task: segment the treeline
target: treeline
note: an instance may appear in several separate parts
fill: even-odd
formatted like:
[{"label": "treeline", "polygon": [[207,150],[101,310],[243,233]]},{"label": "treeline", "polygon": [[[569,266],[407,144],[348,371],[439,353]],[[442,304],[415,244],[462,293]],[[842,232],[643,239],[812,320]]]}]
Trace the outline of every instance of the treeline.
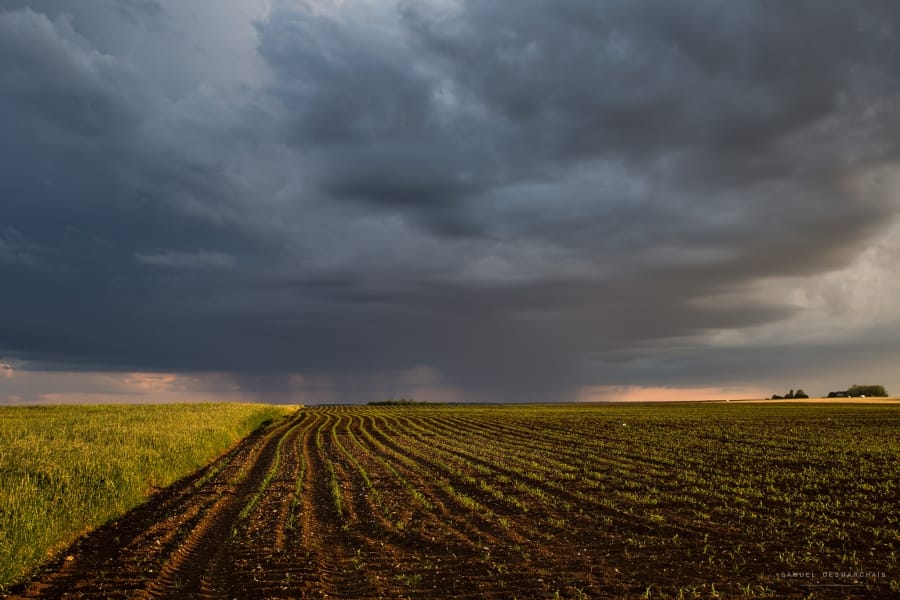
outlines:
[{"label": "treeline", "polygon": [[[846,390],[829,392],[827,396],[829,398],[870,397],[888,397],[888,393],[883,385],[861,385],[855,384]],[[792,389],[784,395],[773,394],[769,399],[775,400],[788,399],[806,399],[810,397],[801,389],[794,390]]]},{"label": "treeline", "polygon": [[828,393],[828,397],[887,397],[888,394],[884,386],[880,385],[859,385],[855,384],[845,391]]},{"label": "treeline", "polygon": [[788,393],[782,396],[777,394],[773,395],[769,398],[773,400],[788,399],[805,399],[810,397],[801,389],[793,390],[792,388]]},{"label": "treeline", "polygon": [[428,401],[419,401],[412,399],[401,398],[397,399],[390,399],[379,401],[371,401],[366,404],[370,406],[405,406],[436,405],[436,403],[426,402]]}]

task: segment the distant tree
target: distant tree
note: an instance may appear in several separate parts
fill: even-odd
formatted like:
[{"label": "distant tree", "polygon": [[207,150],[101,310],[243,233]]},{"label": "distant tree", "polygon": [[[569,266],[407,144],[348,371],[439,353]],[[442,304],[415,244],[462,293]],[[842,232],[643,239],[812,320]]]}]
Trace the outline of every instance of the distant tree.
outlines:
[{"label": "distant tree", "polygon": [[776,394],[771,396],[771,400],[790,399],[795,399],[808,398],[809,396],[801,389],[793,390],[795,389],[791,389],[783,396],[781,396]]},{"label": "distant tree", "polygon": [[847,391],[847,395],[850,397],[886,397],[889,395],[883,385],[861,385],[853,384]]},{"label": "distant tree", "polygon": [[426,405],[431,406],[442,406],[447,403],[435,402],[430,402],[426,400],[419,401],[412,398],[389,398],[389,399],[378,401],[371,401],[366,404],[370,406],[392,406],[407,407],[422,406]]}]

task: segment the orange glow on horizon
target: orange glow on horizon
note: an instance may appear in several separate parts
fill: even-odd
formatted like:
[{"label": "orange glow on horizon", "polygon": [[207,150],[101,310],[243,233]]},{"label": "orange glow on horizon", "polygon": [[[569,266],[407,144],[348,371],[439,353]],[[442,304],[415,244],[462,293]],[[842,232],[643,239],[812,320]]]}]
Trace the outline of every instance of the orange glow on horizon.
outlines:
[{"label": "orange glow on horizon", "polygon": [[136,387],[142,390],[158,392],[163,391],[170,391],[175,383],[178,381],[178,375],[167,373],[134,372],[125,377],[124,382],[128,387]]},{"label": "orange glow on horizon", "polygon": [[762,398],[766,396],[765,392],[754,388],[689,387],[685,388],[663,387],[619,386],[588,386],[580,389],[577,395],[577,402],[607,402],[611,401],[634,402],[716,400]]}]

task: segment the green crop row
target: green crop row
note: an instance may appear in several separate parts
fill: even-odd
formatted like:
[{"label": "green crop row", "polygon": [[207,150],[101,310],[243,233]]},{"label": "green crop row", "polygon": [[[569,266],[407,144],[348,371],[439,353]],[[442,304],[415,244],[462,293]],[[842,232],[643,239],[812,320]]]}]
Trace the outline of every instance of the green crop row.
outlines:
[{"label": "green crop row", "polygon": [[[411,496],[425,497],[428,506],[449,506],[448,535],[507,538],[512,546],[532,540],[548,547],[566,548],[579,539],[585,555],[619,556],[616,570],[639,586],[649,564],[668,564],[675,582],[678,568],[691,572],[694,579],[751,591],[751,595],[779,594],[770,587],[781,571],[873,570],[894,572],[900,552],[900,521],[895,512],[900,480],[900,408],[890,405],[692,405],[367,407],[341,410],[343,431],[355,430],[351,443],[330,459],[355,467],[365,484],[366,493],[385,503],[390,493],[360,465],[382,465]],[[429,482],[426,488],[409,487],[414,481]],[[665,596],[657,581],[652,589]]]}]

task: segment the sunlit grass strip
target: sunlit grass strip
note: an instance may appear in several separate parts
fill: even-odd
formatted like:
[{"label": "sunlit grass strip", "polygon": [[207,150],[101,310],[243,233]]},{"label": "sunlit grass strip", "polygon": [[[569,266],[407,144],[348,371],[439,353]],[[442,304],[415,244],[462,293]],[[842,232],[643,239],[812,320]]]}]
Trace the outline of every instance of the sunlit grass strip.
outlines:
[{"label": "sunlit grass strip", "polygon": [[265,422],[287,415],[294,408],[244,404],[148,405],[27,407],[0,407],[0,589],[25,574],[73,540],[75,536],[120,515],[145,500],[154,489],[161,488],[198,469]]}]

